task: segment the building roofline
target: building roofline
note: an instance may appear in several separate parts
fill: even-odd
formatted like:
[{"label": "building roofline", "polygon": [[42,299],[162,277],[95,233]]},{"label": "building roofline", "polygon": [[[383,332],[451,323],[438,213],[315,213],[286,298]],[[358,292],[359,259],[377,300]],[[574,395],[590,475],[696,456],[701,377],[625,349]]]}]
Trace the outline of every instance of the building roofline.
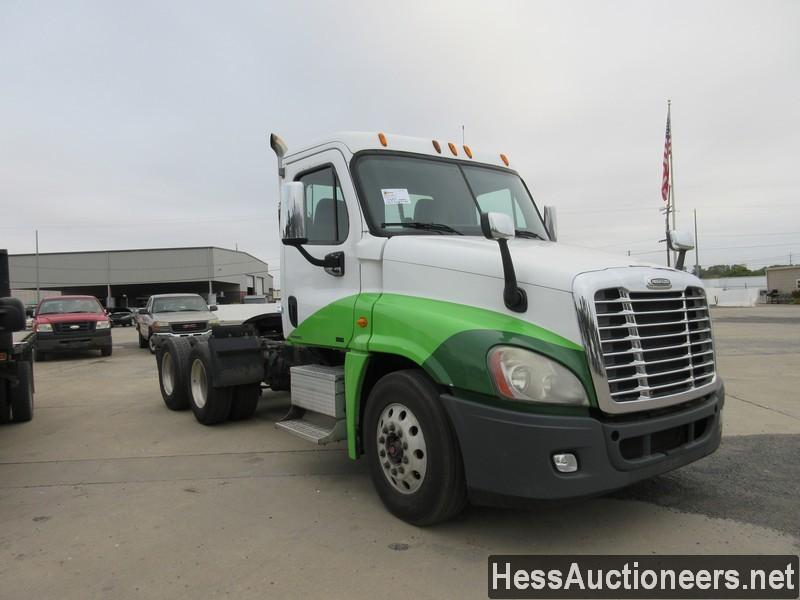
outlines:
[{"label": "building roofline", "polygon": [[[108,250],[83,250],[71,251],[49,252],[40,252],[38,256],[77,254],[101,254],[112,253],[135,252],[152,252],[178,250],[201,250],[214,249],[238,253],[246,255],[257,261],[268,264],[266,261],[258,258],[246,251],[227,248],[216,246],[190,246],[188,247],[171,247],[149,248],[139,248]],[[36,256],[36,253],[19,253],[17,254],[9,254],[9,258]]]},{"label": "building roofline", "polygon": [[800,269],[800,265],[788,265],[788,266],[766,267],[765,270],[766,271],[789,270],[792,269]]}]

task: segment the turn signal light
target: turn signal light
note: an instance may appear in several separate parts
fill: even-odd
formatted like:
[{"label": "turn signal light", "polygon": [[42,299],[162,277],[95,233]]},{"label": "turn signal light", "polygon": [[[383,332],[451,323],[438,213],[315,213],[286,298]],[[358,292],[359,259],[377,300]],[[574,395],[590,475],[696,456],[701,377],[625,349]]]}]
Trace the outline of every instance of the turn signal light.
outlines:
[{"label": "turn signal light", "polygon": [[363,317],[358,318],[356,322],[357,326],[361,328],[365,328],[368,324],[368,320],[366,318],[362,316]]},{"label": "turn signal light", "polygon": [[378,138],[382,146],[386,147],[388,144],[387,139],[384,133],[380,132],[382,133],[378,133]]}]

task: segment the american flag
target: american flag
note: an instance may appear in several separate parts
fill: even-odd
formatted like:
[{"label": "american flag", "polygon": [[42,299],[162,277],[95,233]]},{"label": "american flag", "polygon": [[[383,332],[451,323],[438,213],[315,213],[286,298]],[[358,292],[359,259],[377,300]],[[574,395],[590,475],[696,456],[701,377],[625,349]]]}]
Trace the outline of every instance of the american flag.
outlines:
[{"label": "american flag", "polygon": [[670,165],[669,161],[671,154],[671,139],[670,112],[668,107],[668,112],[666,125],[665,144],[663,158],[663,170],[661,191],[664,202],[668,202],[670,185]]}]

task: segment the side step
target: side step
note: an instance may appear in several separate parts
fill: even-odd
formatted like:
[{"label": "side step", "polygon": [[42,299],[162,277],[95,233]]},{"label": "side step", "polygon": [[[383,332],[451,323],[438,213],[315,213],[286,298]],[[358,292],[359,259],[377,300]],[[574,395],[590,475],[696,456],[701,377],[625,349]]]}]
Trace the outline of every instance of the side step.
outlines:
[{"label": "side step", "polygon": [[291,368],[291,407],[288,413],[276,426],[296,436],[316,444],[324,444],[345,439],[347,434],[346,430],[344,392],[344,368],[310,364]]},{"label": "side step", "polygon": [[346,427],[345,420],[338,420],[334,422],[332,427],[328,427],[311,422],[302,418],[294,418],[277,422],[276,426],[296,436],[316,444],[320,445],[341,440],[346,438]]}]

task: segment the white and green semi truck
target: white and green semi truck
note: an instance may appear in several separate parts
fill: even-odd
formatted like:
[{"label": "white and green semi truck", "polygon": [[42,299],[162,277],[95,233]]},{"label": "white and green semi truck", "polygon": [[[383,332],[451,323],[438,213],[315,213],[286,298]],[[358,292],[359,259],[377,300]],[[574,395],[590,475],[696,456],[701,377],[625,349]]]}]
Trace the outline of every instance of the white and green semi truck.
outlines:
[{"label": "white and green semi truck", "polygon": [[[252,319],[241,326],[217,326],[207,339],[167,339],[156,352],[162,393],[170,409],[190,408],[204,425],[252,416],[263,386],[290,391],[291,411],[276,425],[315,444],[345,440],[350,459],[366,459],[377,494],[394,515],[421,526],[454,517],[468,502],[503,504],[598,495],[676,468],[712,453],[720,443],[724,387],[717,374],[709,311],[701,281],[685,272],[556,242],[555,211],[538,211],[528,188],[504,155],[432,140],[374,133],[343,133],[291,151],[277,135],[270,138],[279,158],[282,312]],[[670,243],[683,255],[690,244],[673,232]]]}]

